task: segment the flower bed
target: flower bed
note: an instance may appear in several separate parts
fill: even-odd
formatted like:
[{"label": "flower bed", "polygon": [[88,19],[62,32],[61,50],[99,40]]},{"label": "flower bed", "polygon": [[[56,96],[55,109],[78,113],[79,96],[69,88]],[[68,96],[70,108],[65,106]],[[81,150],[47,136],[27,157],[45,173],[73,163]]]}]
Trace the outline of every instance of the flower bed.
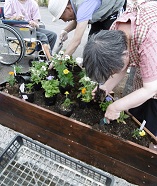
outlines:
[{"label": "flower bed", "polygon": [[111,135],[107,133],[103,133],[92,128],[92,126],[83,123],[48,110],[31,103],[27,102],[15,97],[5,93],[0,92],[0,97],[1,104],[0,111],[0,115],[4,117],[0,117],[0,123],[3,125],[21,133],[50,146],[58,150],[78,159],[101,169],[107,171],[132,183],[137,184],[141,186],[144,185],[155,186],[157,182],[157,164],[156,166],[157,158],[157,152],[132,142],[131,141],[116,137],[115,135]]},{"label": "flower bed", "polygon": [[[134,130],[139,129],[140,125],[139,123],[134,121],[132,117],[125,119],[126,125],[124,121],[119,123],[117,121],[113,122],[109,125],[106,124],[100,125],[100,119],[102,119],[105,113],[100,108],[100,102],[89,101],[85,106],[81,101],[90,100],[91,96],[86,95],[85,93],[89,93],[93,88],[88,92],[88,78],[84,77],[80,79],[77,71],[73,76],[74,87],[72,83],[70,86],[68,97],[75,105],[73,114],[68,118],[61,115],[58,107],[67,97],[67,95],[60,93],[57,95],[57,99],[54,105],[49,106],[45,105],[44,98],[45,89],[37,90],[35,92],[35,98],[33,104],[15,97],[24,98],[17,94],[13,96],[4,93],[0,93],[0,98],[1,102],[0,113],[1,114],[0,123],[6,126],[22,133],[54,148],[97,167],[114,174],[136,184],[145,185],[154,185],[157,181],[156,169],[157,153],[148,148],[150,142],[156,143],[156,139],[154,137],[149,131],[145,129],[147,135],[134,137]],[[44,67],[38,69],[39,71],[44,70],[44,78],[39,78],[42,76],[31,76],[36,78],[34,80],[39,80],[38,84],[44,82],[48,75],[56,74],[52,70],[45,74]],[[69,74],[70,69],[65,69],[65,65],[61,71],[64,75]],[[0,90],[6,91],[5,83]],[[59,69],[54,69],[59,73]]]}]

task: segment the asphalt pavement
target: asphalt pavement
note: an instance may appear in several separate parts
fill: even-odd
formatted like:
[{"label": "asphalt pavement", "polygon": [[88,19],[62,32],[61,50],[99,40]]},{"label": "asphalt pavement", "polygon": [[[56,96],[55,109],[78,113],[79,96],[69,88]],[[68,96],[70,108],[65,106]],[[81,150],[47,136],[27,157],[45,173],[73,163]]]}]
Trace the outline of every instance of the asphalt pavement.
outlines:
[{"label": "asphalt pavement", "polygon": [[[53,51],[57,48],[59,41],[59,37],[61,30],[65,28],[66,27],[68,23],[66,23],[61,20],[55,21],[57,22],[52,22],[51,19],[51,15],[48,10],[47,7],[40,7],[41,19],[41,20],[44,24],[46,28],[47,29],[53,31],[57,34],[58,38],[57,39],[56,44]],[[1,84],[6,81],[7,77],[8,77],[8,73],[13,70],[13,67],[10,65],[4,65],[0,63],[0,84]],[[82,54],[84,46],[87,40],[89,29],[88,27],[85,32],[81,43],[73,55],[73,57],[82,57]],[[22,66],[22,72],[26,72],[29,70],[29,66],[28,62],[30,59],[34,59],[34,55],[30,56],[25,56],[18,64]],[[64,42],[63,49],[67,49],[66,48],[69,42],[73,35],[73,32],[72,32],[68,34],[69,39],[68,40]]]}]

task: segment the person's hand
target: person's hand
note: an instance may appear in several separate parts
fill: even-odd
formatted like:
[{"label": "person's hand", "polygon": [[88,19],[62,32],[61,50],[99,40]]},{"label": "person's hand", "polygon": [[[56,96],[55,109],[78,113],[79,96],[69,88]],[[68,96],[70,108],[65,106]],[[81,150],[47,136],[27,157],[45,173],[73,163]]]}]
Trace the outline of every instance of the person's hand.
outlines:
[{"label": "person's hand", "polygon": [[29,20],[29,25],[34,28],[37,27],[38,27],[38,25],[35,21],[31,20],[30,22]]},{"label": "person's hand", "polygon": [[24,16],[21,15],[19,16],[12,17],[13,20],[24,20]]},{"label": "person's hand", "polygon": [[114,104],[116,102],[113,103],[108,106],[104,116],[106,117],[104,118],[106,118],[108,123],[110,123],[110,120],[115,120],[119,118],[120,116],[120,111],[116,110]]},{"label": "person's hand", "polygon": [[108,94],[108,92],[106,87],[103,83],[103,85],[96,86],[92,92],[92,98],[94,99],[97,91],[98,89],[99,86],[99,89],[103,90],[107,96]]},{"label": "person's hand", "polygon": [[64,30],[62,30],[59,37],[61,39],[59,40],[66,41],[68,38],[68,32]]}]

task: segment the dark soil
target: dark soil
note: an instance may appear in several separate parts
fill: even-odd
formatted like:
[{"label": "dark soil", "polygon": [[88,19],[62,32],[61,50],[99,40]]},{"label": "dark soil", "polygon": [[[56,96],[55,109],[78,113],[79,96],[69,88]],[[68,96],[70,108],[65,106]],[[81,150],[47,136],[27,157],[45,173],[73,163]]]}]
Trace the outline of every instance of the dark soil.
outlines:
[{"label": "dark soil", "polygon": [[[148,147],[151,142],[155,143],[154,139],[153,139],[147,134],[143,137],[141,137],[137,139],[133,137],[133,131],[138,128],[139,128],[139,126],[133,119],[129,117],[130,118],[125,119],[126,124],[120,123],[115,122],[117,121],[113,121],[109,124],[106,124],[100,125],[100,121],[104,116],[104,112],[100,110],[99,104],[95,102],[91,102],[90,104],[84,105],[77,99],[76,99],[78,92],[75,91],[79,89],[75,87],[71,89],[70,96],[71,100],[74,101],[74,111],[72,115],[69,117],[75,120],[80,121],[84,123],[93,127],[93,129],[97,130],[101,132],[108,133],[124,140],[128,140],[134,142],[143,146]],[[45,108],[55,112],[60,113],[59,110],[59,106],[65,98],[65,95],[61,94],[62,93],[58,94],[57,99],[55,105],[49,106],[45,105],[43,89],[38,91],[35,91],[35,99],[34,104]],[[14,95],[18,97],[20,96],[18,95]],[[1,90],[3,90],[4,91],[2,87]]]},{"label": "dark soil", "polygon": [[[104,115],[104,112],[99,108],[99,104],[94,102],[91,103],[86,105],[82,105],[78,100],[75,100],[74,109],[74,110],[73,114],[69,117],[75,120],[80,121],[93,127],[93,129],[97,130],[101,132],[108,133],[115,135],[119,138],[126,139],[124,140],[129,140],[136,143],[146,147],[149,147],[149,145],[152,141],[154,144],[154,141],[148,134],[145,136],[137,139],[131,136],[134,134],[132,134],[133,130],[139,128],[139,125],[130,117],[125,120],[127,124],[119,123],[115,122],[117,121],[113,121],[109,124],[100,125],[100,119],[102,119]],[[45,108],[55,112],[60,113],[59,109],[59,105],[60,105],[65,96],[61,94],[58,95],[57,98],[55,105],[50,106],[46,106],[44,100],[43,91],[41,90],[35,92],[35,100],[34,104]],[[75,93],[72,88],[71,96],[72,95],[76,94]]]}]

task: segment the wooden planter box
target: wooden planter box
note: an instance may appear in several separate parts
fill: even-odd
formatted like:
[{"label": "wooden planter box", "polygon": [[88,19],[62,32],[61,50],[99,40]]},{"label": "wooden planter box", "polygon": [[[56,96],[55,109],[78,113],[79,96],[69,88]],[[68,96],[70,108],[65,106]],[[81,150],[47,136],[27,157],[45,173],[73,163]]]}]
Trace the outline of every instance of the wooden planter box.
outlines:
[{"label": "wooden planter box", "polygon": [[21,133],[52,147],[64,153],[94,166],[126,180],[129,182],[140,185],[151,186],[157,186],[157,152],[145,147],[136,144],[130,141],[122,140],[115,136],[111,136],[97,131],[93,129],[89,126],[85,124],[63,116],[54,112],[45,109],[24,101],[13,96],[4,93],[0,93],[0,124],[10,128]]}]

